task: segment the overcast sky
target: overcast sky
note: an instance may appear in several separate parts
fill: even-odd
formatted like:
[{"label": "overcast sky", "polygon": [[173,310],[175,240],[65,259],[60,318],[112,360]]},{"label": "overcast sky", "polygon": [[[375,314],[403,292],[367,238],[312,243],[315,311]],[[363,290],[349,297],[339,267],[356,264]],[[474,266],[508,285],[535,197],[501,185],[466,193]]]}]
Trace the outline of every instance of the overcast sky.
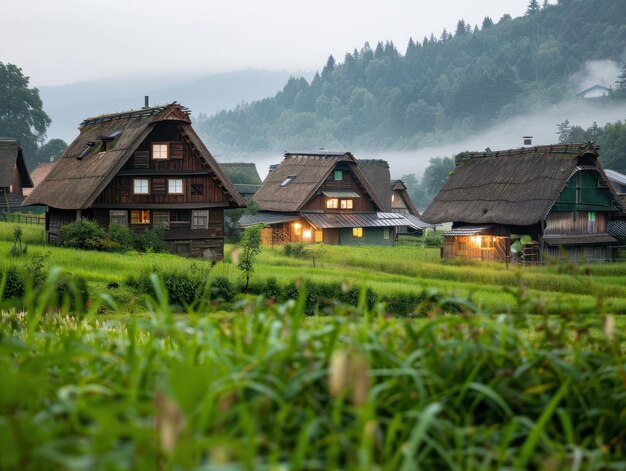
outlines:
[{"label": "overcast sky", "polygon": [[2,15],[12,21],[4,21],[0,30],[0,61],[14,63],[30,76],[32,85],[54,85],[108,77],[170,73],[180,74],[187,78],[200,75],[249,68],[296,71],[321,69],[330,53],[339,61],[348,52],[368,41],[374,47],[378,40],[392,40],[403,53],[410,35],[419,40],[433,32],[438,36],[444,27],[452,31],[461,17],[471,24],[481,24],[484,16],[491,16],[496,22],[505,12],[515,17],[524,13],[529,0],[219,0],[2,0]]}]

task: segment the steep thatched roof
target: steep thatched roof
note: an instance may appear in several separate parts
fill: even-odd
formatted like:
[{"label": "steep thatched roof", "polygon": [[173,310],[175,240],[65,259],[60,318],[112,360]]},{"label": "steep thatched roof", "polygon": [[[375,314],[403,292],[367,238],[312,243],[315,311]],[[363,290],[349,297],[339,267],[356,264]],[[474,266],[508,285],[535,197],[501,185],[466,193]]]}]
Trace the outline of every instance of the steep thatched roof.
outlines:
[{"label": "steep thatched roof", "polygon": [[[309,201],[331,173],[337,164],[344,163],[348,165],[359,183],[378,209],[382,209],[384,206],[365,176],[357,165],[357,161],[351,153],[285,153],[285,158],[278,167],[267,176],[262,186],[253,198],[258,204],[260,210],[284,212],[299,211],[305,203]],[[292,177],[288,184],[281,186],[289,177]]]},{"label": "steep thatched roof", "polygon": [[20,174],[22,187],[32,187],[33,184],[26,165],[22,149],[18,140],[7,138],[0,138],[0,187],[10,187],[12,180],[15,166],[17,165]]},{"label": "steep thatched roof", "polygon": [[231,182],[236,185],[240,184],[253,185],[261,185],[262,181],[256,168],[255,163],[229,162],[219,162],[219,164],[222,169]]},{"label": "steep thatched roof", "polygon": [[[181,132],[197,150],[200,155],[233,206],[244,207],[245,203],[192,128],[188,110],[175,102],[169,105],[147,108],[135,111],[111,114],[88,118],[81,123],[79,136],[70,144],[43,182],[36,187],[23,204],[42,204],[61,209],[84,209],[90,207],[96,199],[133,153],[159,122],[170,121],[178,123]],[[84,153],[89,146],[106,136],[115,136],[115,146],[112,150],[96,153],[90,152]]]},{"label": "steep thatched roof", "polygon": [[34,188],[44,180],[50,172],[56,163],[57,162],[51,162],[47,163],[42,163],[37,166],[30,174],[33,184],[33,188],[27,188],[23,190],[24,195],[27,196],[34,190]]},{"label": "steep thatched roof", "polygon": [[[419,218],[420,214],[416,207],[414,205],[408,193],[406,186],[402,180],[395,180],[391,182],[391,192],[399,197],[403,201],[409,212],[411,214]],[[393,202],[392,207],[393,209]]]},{"label": "steep thatched roof", "polygon": [[[594,167],[608,184],[608,180],[598,161],[598,151],[590,144],[543,146],[485,153],[463,153],[456,156],[456,168],[451,173],[436,198],[422,215],[422,219],[428,223],[459,222],[478,224],[530,225],[541,221],[548,213],[571,177],[580,165]],[[617,197],[609,186],[617,202]]]},{"label": "steep thatched roof", "polygon": [[391,211],[391,189],[389,185],[390,177],[389,165],[387,161],[379,159],[358,159],[358,163],[359,167],[365,175],[367,179],[374,189],[383,204],[383,211]]}]

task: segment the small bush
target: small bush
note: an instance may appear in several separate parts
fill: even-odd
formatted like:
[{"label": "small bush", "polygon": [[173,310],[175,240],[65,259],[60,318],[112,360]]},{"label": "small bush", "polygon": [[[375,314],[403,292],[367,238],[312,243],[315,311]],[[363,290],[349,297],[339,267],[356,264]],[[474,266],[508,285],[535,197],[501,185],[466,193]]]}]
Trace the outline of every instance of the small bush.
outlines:
[{"label": "small bush", "polygon": [[153,229],[147,229],[135,235],[134,245],[137,250],[143,252],[163,252],[165,249],[165,243],[162,239],[164,234],[164,230],[161,226]]},{"label": "small bush", "polygon": [[306,258],[306,253],[305,244],[298,242],[293,243],[288,243],[284,244],[283,249],[283,254],[286,256],[290,256],[296,258]]},{"label": "small bush", "polygon": [[423,241],[425,247],[443,247],[443,233],[439,231],[427,231],[424,236]]},{"label": "small bush", "polygon": [[0,286],[4,283],[4,290],[2,294],[2,299],[7,299],[24,296],[25,290],[25,280],[23,274],[19,272],[14,268],[10,268],[0,275]]},{"label": "small bush", "polygon": [[89,291],[86,279],[80,276],[71,276],[67,274],[63,274],[60,278],[57,284],[57,307],[66,307],[73,311],[82,311],[87,305],[89,297]]},{"label": "small bush", "polygon": [[61,228],[61,235],[62,245],[66,247],[94,250],[105,250],[107,236],[105,229],[96,222],[87,218],[83,218],[75,222],[66,225]]},{"label": "small bush", "polygon": [[119,249],[124,250],[122,251],[132,250],[134,246],[134,236],[128,227],[118,224],[111,224],[109,228],[108,233],[110,240],[118,244],[119,244]]},{"label": "small bush", "polygon": [[211,286],[211,299],[214,299],[226,302],[231,302],[235,299],[236,293],[235,287],[229,279],[225,277],[216,277]]}]

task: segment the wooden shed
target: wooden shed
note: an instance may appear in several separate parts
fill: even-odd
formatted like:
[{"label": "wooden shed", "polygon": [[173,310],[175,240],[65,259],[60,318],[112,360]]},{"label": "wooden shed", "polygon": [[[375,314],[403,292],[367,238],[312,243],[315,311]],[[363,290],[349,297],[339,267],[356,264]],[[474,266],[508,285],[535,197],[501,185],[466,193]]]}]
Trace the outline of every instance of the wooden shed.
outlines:
[{"label": "wooden shed", "polygon": [[0,138],[0,212],[10,213],[21,209],[21,205],[24,199],[24,189],[33,187],[33,183],[26,165],[23,151],[18,140],[6,138]]}]

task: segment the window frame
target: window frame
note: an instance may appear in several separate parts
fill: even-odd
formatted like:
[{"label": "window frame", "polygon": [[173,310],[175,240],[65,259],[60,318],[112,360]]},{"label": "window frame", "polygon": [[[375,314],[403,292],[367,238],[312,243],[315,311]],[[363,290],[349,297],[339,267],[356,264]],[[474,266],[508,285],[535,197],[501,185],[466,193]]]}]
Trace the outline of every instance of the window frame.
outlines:
[{"label": "window frame", "polygon": [[[166,142],[158,141],[156,142],[152,142],[150,148],[150,156],[151,160],[155,160],[159,161],[170,160],[170,155],[169,142]],[[155,146],[165,146],[165,157],[155,157]],[[159,151],[159,155],[161,155],[162,151]]]},{"label": "window frame", "polygon": [[326,209],[338,209],[339,203],[339,199],[337,198],[330,198],[326,200]]},{"label": "window frame", "polygon": [[353,237],[358,238],[363,238],[363,232],[364,232],[362,227],[354,227],[352,231],[352,233]]},{"label": "window frame", "polygon": [[[152,220],[151,214],[151,210],[130,210],[130,225],[137,225],[141,226],[150,225]],[[133,214],[138,214],[138,222],[133,222]],[[147,214],[147,220],[143,217]]]},{"label": "window frame", "polygon": [[[149,195],[151,194],[150,189],[150,179],[148,178],[133,178],[133,195]],[[138,192],[137,189],[136,184],[139,182],[146,182],[146,192],[142,191]]]},{"label": "window frame", "polygon": [[353,200],[351,199],[341,199],[340,202],[340,209],[353,209]]},{"label": "window frame", "polygon": [[[168,178],[167,193],[173,195],[183,195],[184,193],[184,179],[180,178]],[[177,183],[175,182],[180,182],[180,191],[171,191],[172,189],[172,183]],[[175,184],[174,186],[176,190],[177,185]]]},{"label": "window frame", "polygon": [[[210,212],[207,208],[202,210],[192,210],[191,215],[191,230],[208,230],[209,220],[210,216]],[[206,217],[206,223],[202,225],[196,223],[196,218],[201,218]],[[207,214],[205,216],[199,213]]]},{"label": "window frame", "polygon": [[337,169],[335,170],[334,171],[334,181],[343,181],[343,170]]},{"label": "window frame", "polygon": [[[113,224],[118,224],[128,228],[129,222],[129,214],[128,210],[109,210],[109,226]],[[122,223],[118,222],[124,217],[124,222]],[[119,213],[115,215],[113,213]],[[122,215],[123,212],[123,217]]]},{"label": "window frame", "polygon": [[[155,210],[153,213],[152,217],[153,223],[156,228],[160,223],[162,226],[165,230],[169,230],[170,228],[170,212],[168,211],[162,211],[164,210],[159,211]],[[159,218],[163,218],[165,216],[167,217],[167,221],[159,221]]]}]

